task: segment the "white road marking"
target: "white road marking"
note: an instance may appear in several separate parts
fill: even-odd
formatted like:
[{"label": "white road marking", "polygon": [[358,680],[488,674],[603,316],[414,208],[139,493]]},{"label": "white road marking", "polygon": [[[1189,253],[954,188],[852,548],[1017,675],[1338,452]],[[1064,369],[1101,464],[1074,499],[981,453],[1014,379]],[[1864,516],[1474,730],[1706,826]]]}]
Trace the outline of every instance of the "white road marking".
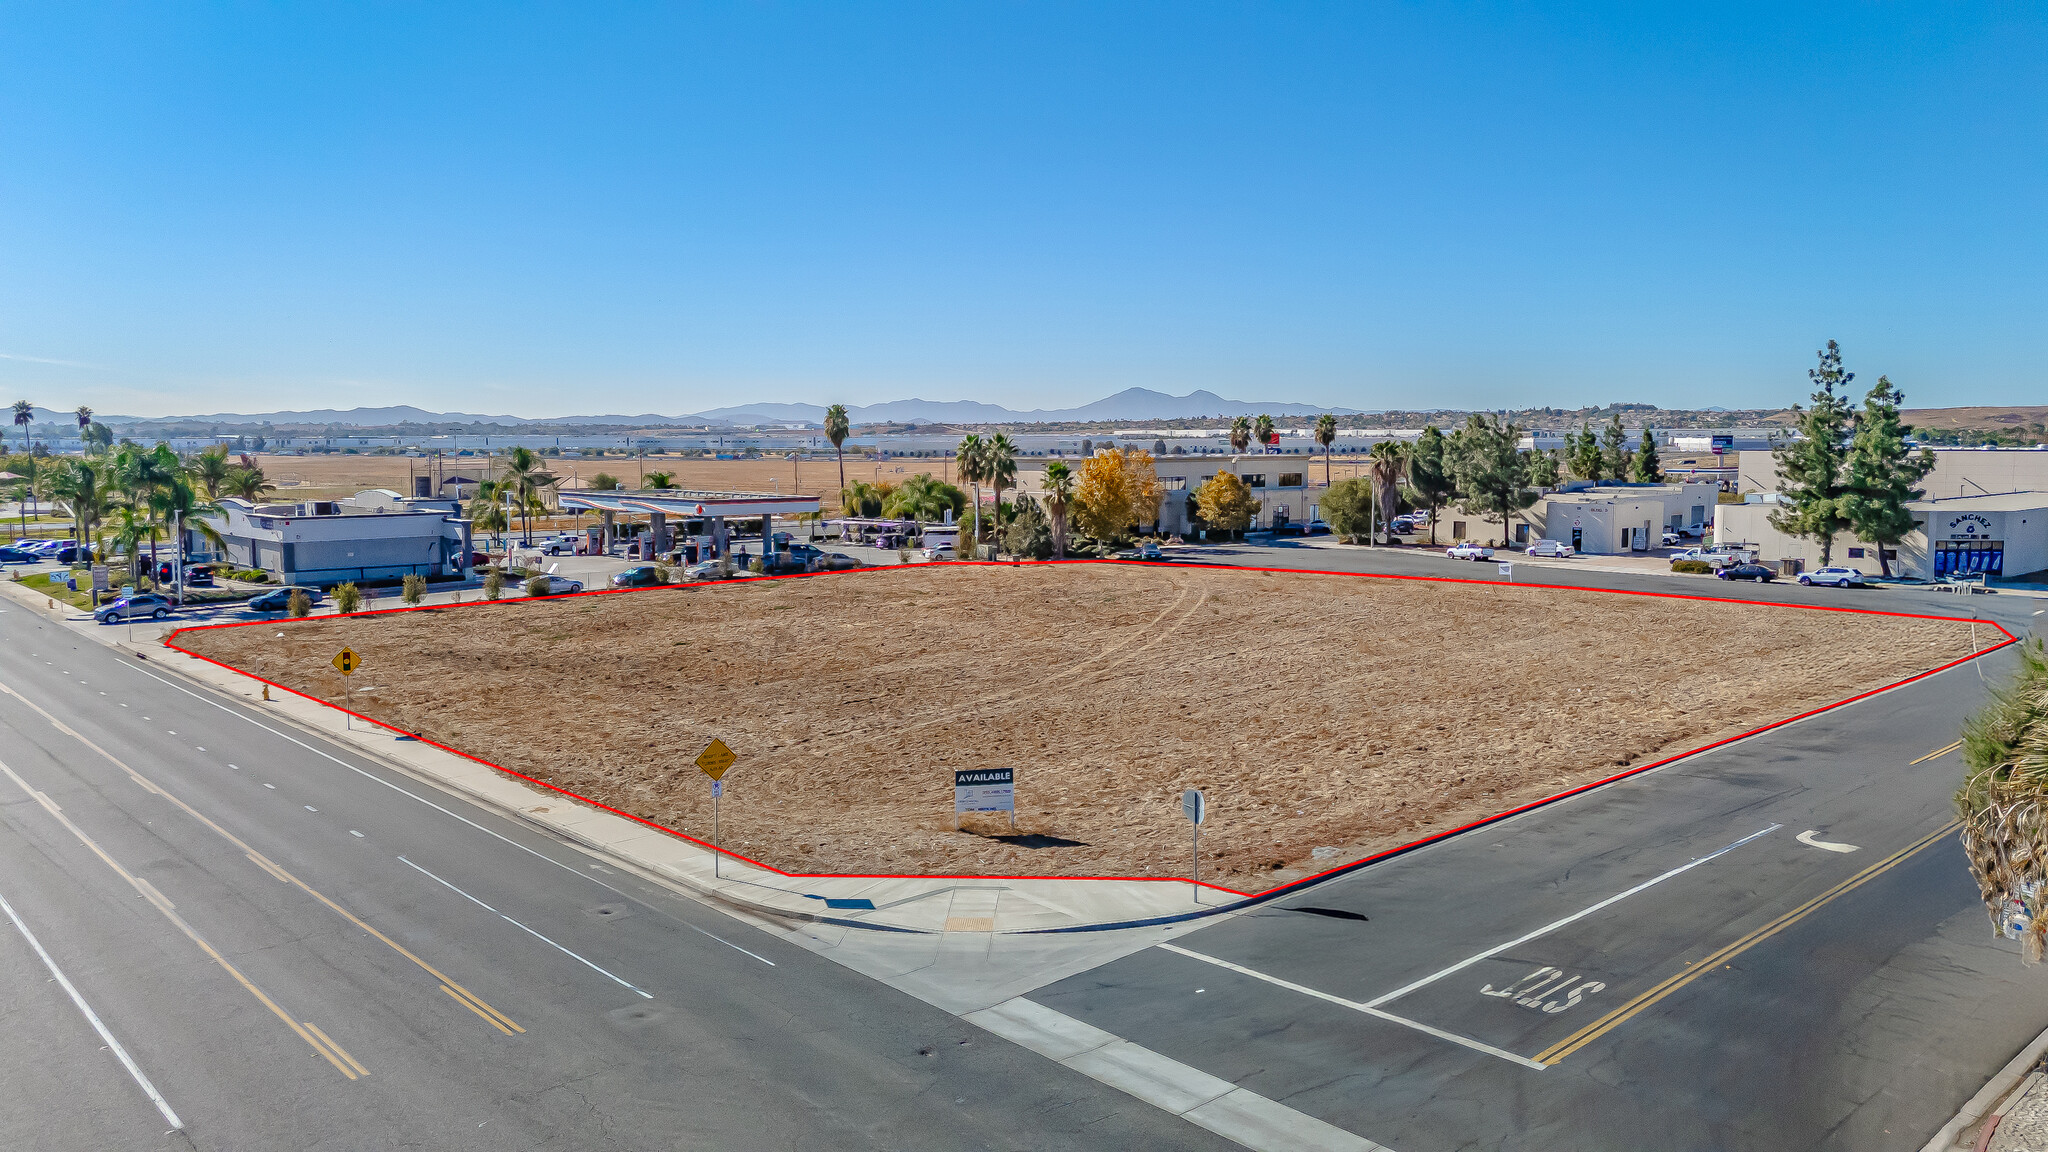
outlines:
[{"label": "white road marking", "polygon": [[356,837],[361,838],[365,835],[359,831],[351,829],[350,834]]},{"label": "white road marking", "polygon": [[73,984],[57,966],[50,955],[4,897],[0,895],[0,907],[27,941],[70,998],[174,1130],[183,1129],[182,1121],[125,1049],[104,1024]]},{"label": "white road marking", "polygon": [[310,805],[305,805],[306,810],[310,812],[316,812],[317,814],[318,809]]},{"label": "white road marking", "polygon": [[[136,667],[134,672],[216,708],[258,728],[416,801],[509,845],[588,880],[617,894],[633,899],[629,893],[579,871],[570,865],[475,822],[449,809],[360,767],[269,726],[221,703]],[[778,966],[772,961],[679,917],[673,917],[675,922],[770,966]],[[610,869],[598,869],[610,873]]]},{"label": "white road marking", "polygon": [[1859,846],[1840,842],[1828,842],[1817,839],[1817,830],[1809,830],[1801,833],[1795,837],[1800,843],[1830,852],[1841,853],[1849,853],[1859,850]]},{"label": "white road marking", "polygon": [[239,765],[231,764],[227,765],[233,770],[239,771],[240,769]]},{"label": "white road marking", "polygon": [[265,782],[262,786],[268,789],[275,789],[275,785]]},{"label": "white road marking", "polygon": [[617,983],[649,999],[653,999],[652,995],[545,936],[526,925],[498,911],[488,904],[404,857],[399,855],[399,860],[488,911],[496,913],[508,922],[517,926]]}]

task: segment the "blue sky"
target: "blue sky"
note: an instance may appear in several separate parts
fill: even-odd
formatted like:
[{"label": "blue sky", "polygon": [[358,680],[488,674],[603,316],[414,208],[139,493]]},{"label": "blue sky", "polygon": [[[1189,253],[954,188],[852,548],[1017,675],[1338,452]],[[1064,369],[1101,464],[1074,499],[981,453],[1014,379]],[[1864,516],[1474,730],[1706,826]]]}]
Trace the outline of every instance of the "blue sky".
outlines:
[{"label": "blue sky", "polygon": [[1915,404],[2042,403],[2048,258],[2048,19],[2021,5],[1612,5],[783,3],[737,4],[0,5],[0,388],[50,407],[141,414],[395,403],[522,415],[695,410],[752,400],[980,399],[1025,408],[1081,403],[1130,385],[1362,408],[1606,403],[1774,405],[1801,398],[1814,349],[1835,337],[1865,381],[1887,372]]}]

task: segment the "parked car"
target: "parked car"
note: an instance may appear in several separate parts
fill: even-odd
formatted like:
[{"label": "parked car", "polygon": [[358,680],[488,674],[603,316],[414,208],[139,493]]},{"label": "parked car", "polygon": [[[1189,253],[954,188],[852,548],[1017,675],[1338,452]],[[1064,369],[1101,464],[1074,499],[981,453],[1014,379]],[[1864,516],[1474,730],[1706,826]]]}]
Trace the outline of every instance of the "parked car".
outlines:
[{"label": "parked car", "polygon": [[0,564],[22,564],[39,562],[41,558],[35,554],[13,546],[0,546]]},{"label": "parked car", "polygon": [[575,541],[571,539],[554,538],[543,541],[538,547],[543,554],[548,556],[571,555],[575,554]]},{"label": "parked car", "polygon": [[1328,523],[1320,518],[1310,520],[1306,527],[1306,535],[1315,535],[1328,534],[1332,531]]},{"label": "parked car", "polygon": [[151,593],[142,593],[118,599],[102,606],[94,612],[94,619],[102,624],[141,617],[164,619],[175,609],[175,605],[165,596]]},{"label": "parked car", "polygon": [[308,586],[286,586],[260,594],[247,601],[247,608],[260,612],[280,612],[288,610],[290,596],[294,591],[304,593],[312,604],[317,605],[322,601],[323,595],[320,589]]},{"label": "parked car", "polygon": [[1289,521],[1273,526],[1272,533],[1275,537],[1288,536],[1302,536],[1306,534],[1302,524],[1295,522]]},{"label": "parked car", "polygon": [[1415,533],[1422,523],[1410,515],[1397,515],[1388,522],[1388,529],[1390,533],[1403,535]]},{"label": "parked car", "polygon": [[1831,585],[1837,587],[1865,587],[1864,575],[1859,569],[1843,567],[1824,567],[1798,576],[1798,583],[1802,585]]},{"label": "parked car", "polygon": [[198,565],[187,568],[185,575],[185,583],[189,586],[213,586],[217,584],[214,570],[210,566]]},{"label": "parked car", "polygon": [[1494,558],[1494,552],[1492,548],[1472,542],[1464,542],[1454,545],[1445,551],[1448,558],[1476,561]]},{"label": "parked car", "polygon": [[724,574],[723,562],[714,559],[699,562],[683,569],[683,579],[690,581],[721,579]]},{"label": "parked car", "polygon": [[938,544],[921,549],[919,555],[926,561],[952,560],[956,558],[955,547],[951,544]]},{"label": "parked car", "polygon": [[781,558],[775,570],[786,572],[792,571],[805,572],[816,570],[822,563],[825,554],[815,546],[807,543],[789,544],[775,554]]},{"label": "parked car", "polygon": [[1720,568],[1716,573],[1717,577],[1724,580],[1753,580],[1760,583],[1770,583],[1775,577],[1773,572],[1766,566],[1752,563],[1737,563]]},{"label": "parked car", "polygon": [[612,588],[635,588],[656,586],[659,582],[654,565],[639,565],[624,570],[612,577],[609,582]]},{"label": "parked car", "polygon": [[830,571],[847,570],[863,567],[864,563],[842,552],[833,552],[825,554],[820,566],[822,570]]},{"label": "parked car", "polygon": [[539,578],[544,579],[548,582],[546,594],[553,595],[584,591],[584,585],[581,581],[559,576],[552,574],[545,574]]},{"label": "parked car", "polygon": [[1545,539],[1540,539],[1531,543],[1527,549],[1527,556],[1551,556],[1563,558],[1572,556],[1574,552],[1570,546],[1560,541]]}]

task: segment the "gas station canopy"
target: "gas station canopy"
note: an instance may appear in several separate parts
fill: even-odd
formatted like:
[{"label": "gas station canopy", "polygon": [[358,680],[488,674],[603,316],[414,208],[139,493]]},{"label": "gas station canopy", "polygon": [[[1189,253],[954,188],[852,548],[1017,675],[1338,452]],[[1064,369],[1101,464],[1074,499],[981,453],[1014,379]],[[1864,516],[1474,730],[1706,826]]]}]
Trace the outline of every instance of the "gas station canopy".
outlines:
[{"label": "gas station canopy", "polygon": [[558,495],[562,508],[633,514],[657,513],[681,519],[702,518],[746,519],[764,516],[791,517],[820,512],[821,504],[819,497],[752,493],[687,491],[674,489],[657,490],[565,491]]}]

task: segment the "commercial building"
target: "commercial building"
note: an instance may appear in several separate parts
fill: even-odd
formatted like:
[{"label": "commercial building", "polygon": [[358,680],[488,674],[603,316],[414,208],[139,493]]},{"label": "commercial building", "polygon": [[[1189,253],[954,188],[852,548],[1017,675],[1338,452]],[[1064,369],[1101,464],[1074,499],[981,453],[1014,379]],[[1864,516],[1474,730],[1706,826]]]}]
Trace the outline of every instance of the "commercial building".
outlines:
[{"label": "commercial building", "polygon": [[[1961,496],[1922,500],[1908,505],[1916,527],[1884,557],[1893,575],[1923,579],[1979,574],[1991,579],[2018,579],[2048,571],[2048,491]],[[1807,570],[1821,565],[1820,546],[1815,540],[1785,534],[1770,525],[1770,514],[1784,510],[1773,495],[1755,494],[1743,504],[1717,506],[1714,541],[1755,546],[1761,560],[1776,565],[1788,560]],[[1842,532],[1832,542],[1830,562],[1874,575],[1884,570],[1875,544]]]},{"label": "commercial building", "polygon": [[1613,554],[1648,551],[1660,547],[1663,533],[1684,529],[1699,534],[1710,524],[1720,485],[1711,481],[1670,484],[1574,483],[1542,496],[1516,527],[1516,543],[1525,543],[1533,537],[1568,543],[1576,553]]},{"label": "commercial building", "polygon": [[678,528],[722,555],[727,554],[731,520],[760,521],[764,552],[774,552],[774,522],[776,517],[793,518],[816,514],[822,509],[819,497],[739,492],[703,492],[663,489],[659,490],[558,491],[558,501],[561,509],[598,511],[601,519],[599,546],[607,550],[619,536],[619,516],[646,517],[644,546],[638,551],[642,557],[675,549]]},{"label": "commercial building", "polygon": [[[1322,463],[1300,456],[1275,453],[1232,456],[1155,456],[1154,467],[1162,488],[1162,501],[1156,525],[1140,525],[1164,535],[1189,536],[1197,530],[1195,511],[1190,505],[1191,494],[1221,472],[1234,473],[1243,481],[1259,504],[1249,531],[1267,531],[1292,523],[1305,524],[1318,518],[1321,497],[1326,488]],[[1043,468],[1034,468],[1017,473],[1018,491],[1027,496],[1038,497],[1042,490]],[[1331,479],[1342,479],[1359,471],[1360,465],[1348,462],[1337,466]]]},{"label": "commercial building", "polygon": [[[460,577],[468,575],[471,539],[469,522],[442,508],[409,508],[393,493],[369,489],[372,505],[388,496],[400,501],[394,505],[365,507],[351,502],[365,497],[363,492],[349,500],[258,505],[233,497],[220,499],[226,515],[205,518],[225,542],[223,560],[240,568],[262,569],[280,584],[328,585],[337,583],[391,580],[414,574],[430,577]],[[189,541],[196,550],[208,547],[203,539]]]}]

